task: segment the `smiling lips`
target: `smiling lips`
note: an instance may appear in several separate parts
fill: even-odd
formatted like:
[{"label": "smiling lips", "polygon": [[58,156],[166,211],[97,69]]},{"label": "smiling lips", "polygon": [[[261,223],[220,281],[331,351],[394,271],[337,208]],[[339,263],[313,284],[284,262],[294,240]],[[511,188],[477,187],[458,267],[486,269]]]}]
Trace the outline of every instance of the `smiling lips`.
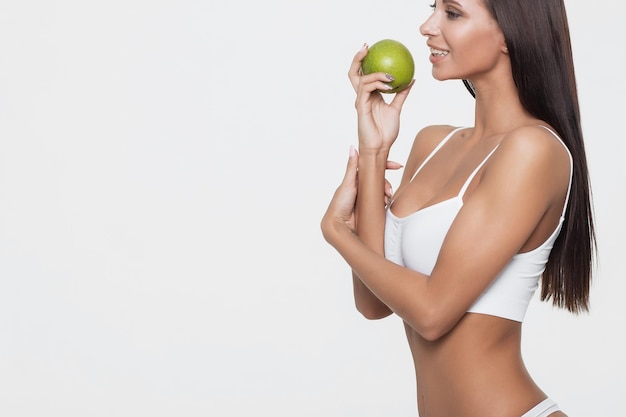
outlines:
[{"label": "smiling lips", "polygon": [[447,55],[448,55],[449,51],[440,50],[435,48],[432,48],[431,46],[430,51],[431,55],[437,57],[443,57]]}]

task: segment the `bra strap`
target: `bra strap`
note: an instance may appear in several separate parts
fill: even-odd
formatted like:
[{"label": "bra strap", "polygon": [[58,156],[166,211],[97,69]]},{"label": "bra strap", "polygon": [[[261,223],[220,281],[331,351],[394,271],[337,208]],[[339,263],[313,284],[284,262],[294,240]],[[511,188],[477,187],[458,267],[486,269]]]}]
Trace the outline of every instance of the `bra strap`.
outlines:
[{"label": "bra strap", "polygon": [[[569,199],[570,194],[573,175],[573,159],[569,150],[565,144],[562,140],[554,131],[547,127],[542,125],[539,125],[551,133],[564,147],[568,155],[570,162],[570,175],[568,189],[564,205],[562,212],[562,217],[564,216],[566,211]],[[499,145],[494,148],[472,173],[468,178],[460,191],[459,196],[462,197],[466,191],[474,177],[480,169],[495,151]]]},{"label": "bra strap", "polygon": [[463,129],[466,129],[466,127],[459,127],[454,129],[441,140],[439,144],[435,147],[422,163],[415,172],[411,178],[410,183],[425,165],[445,144],[455,133]]},{"label": "bra strap", "polygon": [[473,179],[477,173],[487,161],[496,150],[497,149],[499,145],[497,145],[487,156],[475,169],[470,175],[467,179],[460,191],[458,195],[458,196],[462,198]]},{"label": "bra strap", "polygon": [[573,159],[571,154],[569,150],[563,141],[556,132],[549,128],[543,125],[539,125],[548,131],[554,136],[555,136],[565,149],[568,155],[570,162],[570,173],[568,189],[564,205],[562,212],[562,217],[564,217],[566,212],[570,195],[571,188],[573,177]]}]

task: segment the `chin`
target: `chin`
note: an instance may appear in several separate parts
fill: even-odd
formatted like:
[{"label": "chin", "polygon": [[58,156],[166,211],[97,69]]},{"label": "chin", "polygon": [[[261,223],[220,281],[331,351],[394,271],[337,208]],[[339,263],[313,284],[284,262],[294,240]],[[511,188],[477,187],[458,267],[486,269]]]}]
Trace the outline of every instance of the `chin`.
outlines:
[{"label": "chin", "polygon": [[440,81],[445,81],[453,79],[458,79],[455,77],[451,77],[443,76],[439,74],[437,74],[433,71],[432,75],[435,80]]},{"label": "chin", "polygon": [[434,69],[433,68],[432,74],[433,78],[438,81],[459,80],[465,79],[463,77],[458,75],[459,74],[446,74],[439,72]]}]

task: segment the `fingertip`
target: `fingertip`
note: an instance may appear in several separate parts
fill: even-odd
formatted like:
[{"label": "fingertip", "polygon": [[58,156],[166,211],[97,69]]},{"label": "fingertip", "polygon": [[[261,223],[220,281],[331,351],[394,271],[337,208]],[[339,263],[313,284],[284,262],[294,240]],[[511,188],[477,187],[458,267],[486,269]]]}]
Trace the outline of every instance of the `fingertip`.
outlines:
[{"label": "fingertip", "polygon": [[368,49],[369,47],[367,43],[364,43],[361,48],[360,48],[356,54],[357,57],[364,57],[366,54],[367,56]]},{"label": "fingertip", "polygon": [[355,146],[354,145],[350,145],[349,156],[348,162],[348,166],[358,166],[358,152]]}]

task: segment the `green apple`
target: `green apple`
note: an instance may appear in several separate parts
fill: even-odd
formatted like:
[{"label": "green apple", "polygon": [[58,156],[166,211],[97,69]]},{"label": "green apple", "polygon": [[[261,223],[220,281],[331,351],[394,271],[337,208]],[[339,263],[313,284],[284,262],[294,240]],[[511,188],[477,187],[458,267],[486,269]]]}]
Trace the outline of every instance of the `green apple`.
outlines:
[{"label": "green apple", "polygon": [[415,66],[413,58],[407,47],[398,41],[390,39],[385,39],[377,42],[370,46],[367,54],[363,60],[361,65],[362,71],[365,75],[377,72],[383,72],[393,76],[394,80],[388,83],[393,89],[387,90],[379,90],[383,93],[396,93],[407,88],[413,79]]}]

